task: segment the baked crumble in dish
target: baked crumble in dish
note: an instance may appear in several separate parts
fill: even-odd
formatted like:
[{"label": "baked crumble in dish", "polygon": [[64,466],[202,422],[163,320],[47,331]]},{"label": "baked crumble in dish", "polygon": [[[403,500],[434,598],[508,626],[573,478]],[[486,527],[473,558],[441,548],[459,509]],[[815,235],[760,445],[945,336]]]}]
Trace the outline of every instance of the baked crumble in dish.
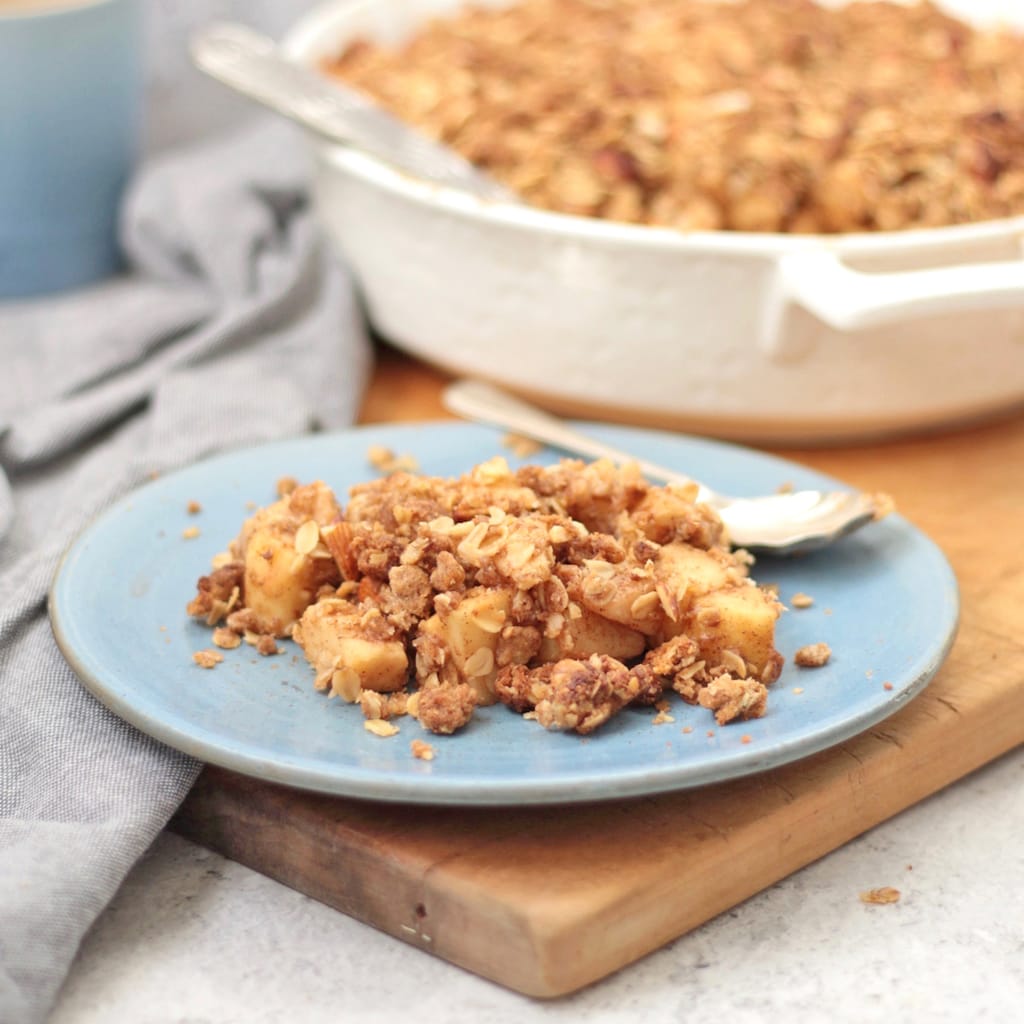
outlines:
[{"label": "baked crumble in dish", "polygon": [[670,692],[713,713],[718,724],[764,716],[768,686],[778,678],[784,661],[774,645],[775,622],[783,608],[773,594],[750,579],[750,556],[732,549],[717,513],[695,501],[695,487],[650,486],[635,467],[573,460],[512,470],[497,456],[453,480],[402,471],[353,487],[343,508],[327,484],[281,481],[278,501],[256,511],[198,584],[187,611],[215,629],[223,648],[226,630],[250,641],[260,653],[275,654],[277,638],[292,637],[312,665],[315,688],[359,705],[369,725],[412,714],[430,733],[451,734],[468,723],[477,707],[500,702],[551,729],[590,733],[628,705],[656,705]]},{"label": "baked crumble in dish", "polygon": [[808,0],[520,0],[508,8],[470,7],[426,24],[395,49],[356,39],[323,68],[478,164],[532,205],[565,213],[688,230],[824,233],[906,229],[986,220],[1024,213],[1024,35],[1006,30],[973,28],[930,3],[854,2],[833,9]]}]

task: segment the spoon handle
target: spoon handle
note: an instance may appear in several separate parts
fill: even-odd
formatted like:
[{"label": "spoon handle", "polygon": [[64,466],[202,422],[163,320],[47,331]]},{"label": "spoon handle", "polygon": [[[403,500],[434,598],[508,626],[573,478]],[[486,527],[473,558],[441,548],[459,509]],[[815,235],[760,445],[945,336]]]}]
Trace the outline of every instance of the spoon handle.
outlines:
[{"label": "spoon handle", "polygon": [[698,501],[716,505],[719,499],[714,492],[681,473],[647,461],[603,443],[574,429],[565,422],[484,382],[476,380],[460,380],[449,385],[443,392],[442,401],[448,410],[468,419],[502,427],[561,450],[593,458],[607,458],[617,464],[636,463],[644,475],[659,482],[680,485],[695,484],[698,488]]},{"label": "spoon handle", "polygon": [[356,91],[305,66],[284,58],[272,39],[245,26],[228,22],[217,22],[205,28],[191,40],[191,60],[205,73],[329,140],[364,151],[417,178],[465,191],[490,201],[514,202],[511,193],[452,150],[415,130]]}]

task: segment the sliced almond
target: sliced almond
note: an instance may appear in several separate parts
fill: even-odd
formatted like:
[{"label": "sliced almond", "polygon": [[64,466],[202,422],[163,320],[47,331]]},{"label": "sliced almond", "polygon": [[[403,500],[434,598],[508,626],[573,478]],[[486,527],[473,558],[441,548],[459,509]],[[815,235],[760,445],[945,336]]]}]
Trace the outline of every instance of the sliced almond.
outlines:
[{"label": "sliced almond", "polygon": [[388,721],[380,719],[372,719],[364,721],[364,728],[368,731],[379,737],[385,738],[393,736],[400,731],[399,727]]},{"label": "sliced almond", "polygon": [[644,618],[654,611],[660,605],[660,597],[655,589],[636,598],[632,603],[630,609],[631,616],[636,619],[640,619]]},{"label": "sliced almond", "polygon": [[320,541],[320,526],[315,520],[307,520],[296,530],[294,545],[297,552],[302,555],[311,554],[317,547]]},{"label": "sliced almond", "polygon": [[494,669],[494,653],[489,647],[480,647],[465,661],[464,670],[468,677],[479,677],[488,675]]},{"label": "sliced almond", "polygon": [[355,670],[349,667],[343,667],[335,670],[331,678],[331,685],[332,693],[341,697],[349,703],[353,703],[358,700],[361,692],[361,684],[359,675]]}]

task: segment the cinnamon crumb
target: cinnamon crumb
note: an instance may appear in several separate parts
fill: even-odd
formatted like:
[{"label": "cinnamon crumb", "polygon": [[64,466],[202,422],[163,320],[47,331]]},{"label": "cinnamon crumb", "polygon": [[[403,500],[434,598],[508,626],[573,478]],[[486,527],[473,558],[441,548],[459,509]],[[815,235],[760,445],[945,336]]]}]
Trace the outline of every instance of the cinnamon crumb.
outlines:
[{"label": "cinnamon crumb", "polygon": [[415,758],[427,761],[433,760],[435,755],[434,749],[432,745],[421,740],[415,739],[410,742],[410,748],[412,753]]},{"label": "cinnamon crumb", "polygon": [[821,642],[800,647],[794,654],[794,661],[796,665],[803,667],[821,667],[829,661],[831,654],[831,649],[827,643]]},{"label": "cinnamon crumb", "polygon": [[901,893],[898,889],[886,886],[865,891],[859,894],[860,901],[866,904],[879,905],[893,904],[899,901],[901,897]]},{"label": "cinnamon crumb", "polygon": [[218,627],[213,631],[212,638],[213,643],[218,647],[225,649],[234,649],[240,646],[241,642],[241,638],[239,634],[232,630],[226,627]]},{"label": "cinnamon crumb", "polygon": [[271,656],[279,653],[280,649],[272,636],[262,635],[257,640],[255,646],[258,653],[263,656]]},{"label": "cinnamon crumb", "polygon": [[895,511],[895,502],[891,495],[883,492],[880,492],[873,495],[874,510],[873,514],[875,521],[882,519]]},{"label": "cinnamon crumb", "polygon": [[509,449],[519,458],[525,459],[539,452],[543,446],[533,439],[520,434],[509,432],[502,439],[502,444]]},{"label": "cinnamon crumb", "polygon": [[192,656],[194,662],[203,669],[211,669],[224,660],[223,656],[220,652],[207,649],[194,652]]},{"label": "cinnamon crumb", "polygon": [[412,473],[418,470],[418,462],[414,457],[408,454],[397,455],[390,449],[381,445],[371,445],[367,451],[367,460],[372,467],[383,473],[390,474],[401,472],[407,472]]}]

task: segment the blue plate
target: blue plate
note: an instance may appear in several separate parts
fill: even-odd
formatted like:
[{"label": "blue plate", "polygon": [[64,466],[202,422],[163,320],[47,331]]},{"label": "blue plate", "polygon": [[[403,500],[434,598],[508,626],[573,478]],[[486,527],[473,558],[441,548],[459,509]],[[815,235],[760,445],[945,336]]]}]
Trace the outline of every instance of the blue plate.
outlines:
[{"label": "blue plate", "polygon": [[[498,431],[456,422],[366,428],[293,440],[223,455],[147,484],[111,509],[82,534],[65,557],[51,592],[50,615],[57,642],[86,687],[119,716],[174,748],[242,773],[300,788],[386,801],[482,805],[571,802],[651,793],[713,783],[775,767],[841,742],[889,716],[926,685],[948,652],[956,630],[959,602],[955,577],[939,549],[896,514],[820,552],[793,560],[760,559],[754,573],[760,582],[777,584],[783,602],[799,590],[815,597],[813,608],[785,612],[777,628],[777,646],[788,660],[762,719],[717,727],[709,711],[672,699],[673,722],[655,725],[653,709],[628,709],[589,737],[547,732],[501,705],[480,710],[467,728],[451,737],[431,737],[411,717],[400,718],[400,734],[382,739],[364,730],[360,709],[313,690],[311,670],[297,647],[287,641],[281,654],[266,659],[244,644],[211,671],[194,665],[192,652],[211,646],[209,629],[184,614],[197,578],[236,533],[253,505],[273,501],[277,478],[325,479],[343,499],[349,486],[373,476],[365,455],[372,443],[415,457],[424,473],[456,475],[503,450]],[[594,436],[652,460],[675,466],[728,494],[771,493],[786,481],[800,487],[835,488],[837,482],[785,461],[731,445],[648,431],[587,425]],[[800,670],[791,661],[798,646],[825,640],[834,653],[825,667]],[[410,755],[410,740],[429,739],[437,756],[427,763]],[[558,456],[544,451],[530,461],[551,462]],[[186,505],[200,501],[202,513],[189,516]],[[199,538],[182,537],[189,526],[200,527]]]}]

